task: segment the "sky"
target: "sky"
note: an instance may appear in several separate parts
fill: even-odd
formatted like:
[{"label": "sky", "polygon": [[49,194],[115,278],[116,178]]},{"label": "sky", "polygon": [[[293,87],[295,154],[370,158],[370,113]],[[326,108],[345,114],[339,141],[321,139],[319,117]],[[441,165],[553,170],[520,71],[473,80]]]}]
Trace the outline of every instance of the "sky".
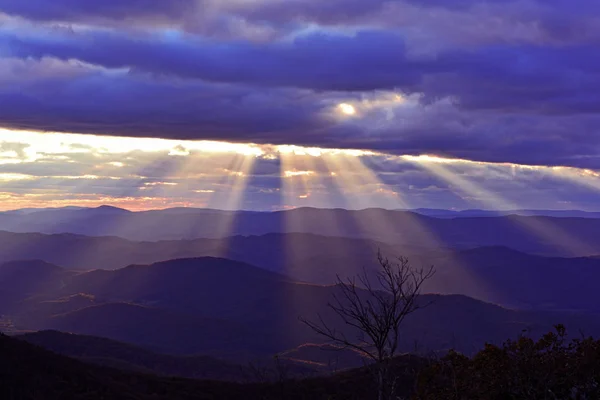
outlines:
[{"label": "sky", "polygon": [[500,209],[532,208],[600,210],[600,3],[593,0],[252,0],[0,0],[0,210],[28,207],[89,206],[109,204],[136,210],[182,206],[235,209],[276,210],[302,206],[358,208],[375,207],[393,208]]}]

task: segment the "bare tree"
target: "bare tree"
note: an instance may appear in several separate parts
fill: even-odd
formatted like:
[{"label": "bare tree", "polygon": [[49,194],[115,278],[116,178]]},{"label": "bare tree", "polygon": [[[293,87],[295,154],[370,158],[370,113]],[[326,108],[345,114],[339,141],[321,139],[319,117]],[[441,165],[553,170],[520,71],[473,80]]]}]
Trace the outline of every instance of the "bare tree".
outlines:
[{"label": "bare tree", "polygon": [[424,306],[417,301],[423,284],[435,274],[434,267],[414,269],[406,257],[398,257],[392,262],[379,251],[377,257],[380,269],[372,280],[365,269],[361,275],[343,280],[338,275],[336,284],[341,293],[333,295],[333,300],[328,305],[343,321],[347,325],[356,329],[359,335],[354,339],[348,338],[344,332],[335,329],[319,315],[317,323],[301,317],[304,323],[317,333],[342,347],[355,349],[371,361],[374,368],[379,400],[386,398],[393,390],[394,381],[389,376],[390,361],[397,355],[401,325],[407,316]]}]

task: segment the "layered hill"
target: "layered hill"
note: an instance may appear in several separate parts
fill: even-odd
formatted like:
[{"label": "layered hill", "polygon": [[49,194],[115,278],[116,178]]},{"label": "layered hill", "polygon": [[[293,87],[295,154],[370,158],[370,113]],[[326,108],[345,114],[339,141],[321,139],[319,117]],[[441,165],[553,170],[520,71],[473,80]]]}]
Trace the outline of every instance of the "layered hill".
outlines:
[{"label": "layered hill", "polygon": [[115,269],[134,264],[144,264],[180,258],[187,258],[208,256],[221,257],[244,262],[289,275],[300,272],[310,266],[312,261],[324,258],[335,258],[347,261],[354,260],[351,265],[370,264],[379,248],[385,253],[406,255],[418,257],[423,254],[432,254],[443,253],[444,249],[435,250],[427,248],[387,244],[370,240],[297,233],[280,234],[276,233],[257,236],[237,236],[219,239],[170,240],[137,242],[115,237],[100,237],[66,234],[12,233],[0,230],[0,261],[8,261],[28,259],[41,259],[73,270]]},{"label": "layered hill", "polygon": [[[12,319],[22,329],[52,329],[107,338],[140,345],[157,351],[178,354],[212,354],[230,359],[243,360],[280,353],[307,343],[322,343],[323,339],[299,321],[299,317],[316,319],[319,315],[350,337],[357,335],[330,311],[327,304],[338,291],[337,287],[297,283],[285,276],[243,263],[217,258],[175,260],[148,265],[136,265],[113,271],[93,271],[74,275],[61,287],[52,292],[45,292],[43,299],[29,298],[13,311]],[[426,352],[456,348],[467,353],[479,348],[487,341],[498,342],[517,335],[525,329],[534,334],[546,332],[556,323],[564,323],[572,330],[580,329],[587,333],[600,332],[600,326],[595,316],[569,312],[518,311],[479,301],[465,296],[423,295],[421,301],[429,305],[407,319],[401,334],[401,351],[417,350]]]},{"label": "layered hill", "polygon": [[30,261],[14,261],[5,263],[0,265],[0,314],[8,312],[19,306],[20,303],[30,297],[44,296],[47,293],[54,293],[60,290],[64,286],[66,281],[75,274],[58,266],[42,261],[36,260]]},{"label": "layered hill", "polygon": [[[462,294],[485,301],[510,307],[527,309],[600,311],[600,297],[594,283],[600,279],[600,257],[547,257],[523,253],[506,247],[494,246],[463,250],[440,249],[434,250],[418,247],[394,245],[362,239],[334,237],[297,233],[212,239],[148,242],[136,242],[114,237],[91,237],[68,234],[50,235],[0,232],[0,260],[19,260],[30,256],[72,269],[120,269],[126,264],[148,264],[178,258],[211,256],[225,258],[253,265],[286,277],[291,280],[323,285],[336,283],[336,276],[346,277],[377,269],[376,254],[378,250],[392,258],[398,255],[407,256],[415,267],[435,265],[437,275],[427,283],[426,291],[447,294]],[[76,275],[73,271],[55,272],[57,279],[51,277],[52,271],[45,272],[23,269],[20,273],[43,278],[47,285],[62,286],[65,277]],[[11,281],[4,287],[14,292],[13,297],[22,298],[27,291],[22,282]],[[100,281],[114,275],[97,271],[91,275]],[[27,285],[33,285],[36,280],[27,280]]]}]

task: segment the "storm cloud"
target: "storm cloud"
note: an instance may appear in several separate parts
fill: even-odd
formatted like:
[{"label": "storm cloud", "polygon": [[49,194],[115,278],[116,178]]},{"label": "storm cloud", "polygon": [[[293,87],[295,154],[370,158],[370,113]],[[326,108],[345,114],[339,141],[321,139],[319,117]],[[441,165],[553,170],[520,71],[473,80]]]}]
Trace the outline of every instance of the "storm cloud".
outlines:
[{"label": "storm cloud", "polygon": [[[14,131],[14,140],[0,143],[4,173],[33,175],[44,186],[57,184],[37,173],[38,166],[17,164],[16,159],[26,157],[29,144],[18,140],[19,131],[61,132],[94,135],[185,140],[210,140],[267,145],[293,145],[337,149],[363,149],[396,157],[428,155],[499,164],[600,169],[600,4],[594,1],[539,0],[369,1],[360,0],[224,1],[200,0],[126,0],[115,2],[60,0],[0,0],[0,127]],[[419,190],[437,196],[450,188],[409,163],[403,163],[402,172],[381,172],[380,179],[402,191]],[[139,155],[145,161],[139,172],[122,177],[123,187],[142,187],[148,193],[171,189],[142,179],[165,179],[158,171],[176,159],[149,160]],[[256,193],[273,193],[277,177],[268,158],[254,166],[269,173],[255,173]],[[86,162],[72,166],[75,174],[90,175]],[[124,169],[106,163],[101,176],[108,174]],[[46,160],[49,170],[62,168],[59,162]],[[121,193],[117,184],[109,194]],[[382,166],[383,157],[371,167]]]}]

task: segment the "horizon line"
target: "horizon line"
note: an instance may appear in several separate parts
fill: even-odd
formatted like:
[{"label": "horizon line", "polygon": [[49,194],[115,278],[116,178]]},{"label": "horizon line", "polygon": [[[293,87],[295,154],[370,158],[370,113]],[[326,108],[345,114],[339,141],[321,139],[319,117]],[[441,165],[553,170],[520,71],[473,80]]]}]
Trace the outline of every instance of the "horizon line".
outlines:
[{"label": "horizon line", "polygon": [[304,206],[296,207],[285,207],[270,209],[224,209],[205,207],[193,207],[179,206],[160,208],[151,208],[134,210],[123,207],[119,207],[108,204],[102,204],[102,205],[91,207],[71,205],[54,207],[27,207],[3,210],[0,210],[0,214],[22,211],[35,211],[82,210],[90,210],[107,208],[135,213],[158,211],[179,210],[197,210],[223,212],[237,212],[272,213],[304,209],[327,210],[361,211],[370,210],[378,210],[404,212],[435,211],[456,213],[475,212],[501,213],[520,212],[576,212],[593,214],[594,213],[600,213],[600,209],[594,211],[572,208],[573,209],[527,208],[493,209],[467,208],[462,209],[452,208],[434,208],[430,207],[400,208],[369,207],[361,208],[327,207]]}]

